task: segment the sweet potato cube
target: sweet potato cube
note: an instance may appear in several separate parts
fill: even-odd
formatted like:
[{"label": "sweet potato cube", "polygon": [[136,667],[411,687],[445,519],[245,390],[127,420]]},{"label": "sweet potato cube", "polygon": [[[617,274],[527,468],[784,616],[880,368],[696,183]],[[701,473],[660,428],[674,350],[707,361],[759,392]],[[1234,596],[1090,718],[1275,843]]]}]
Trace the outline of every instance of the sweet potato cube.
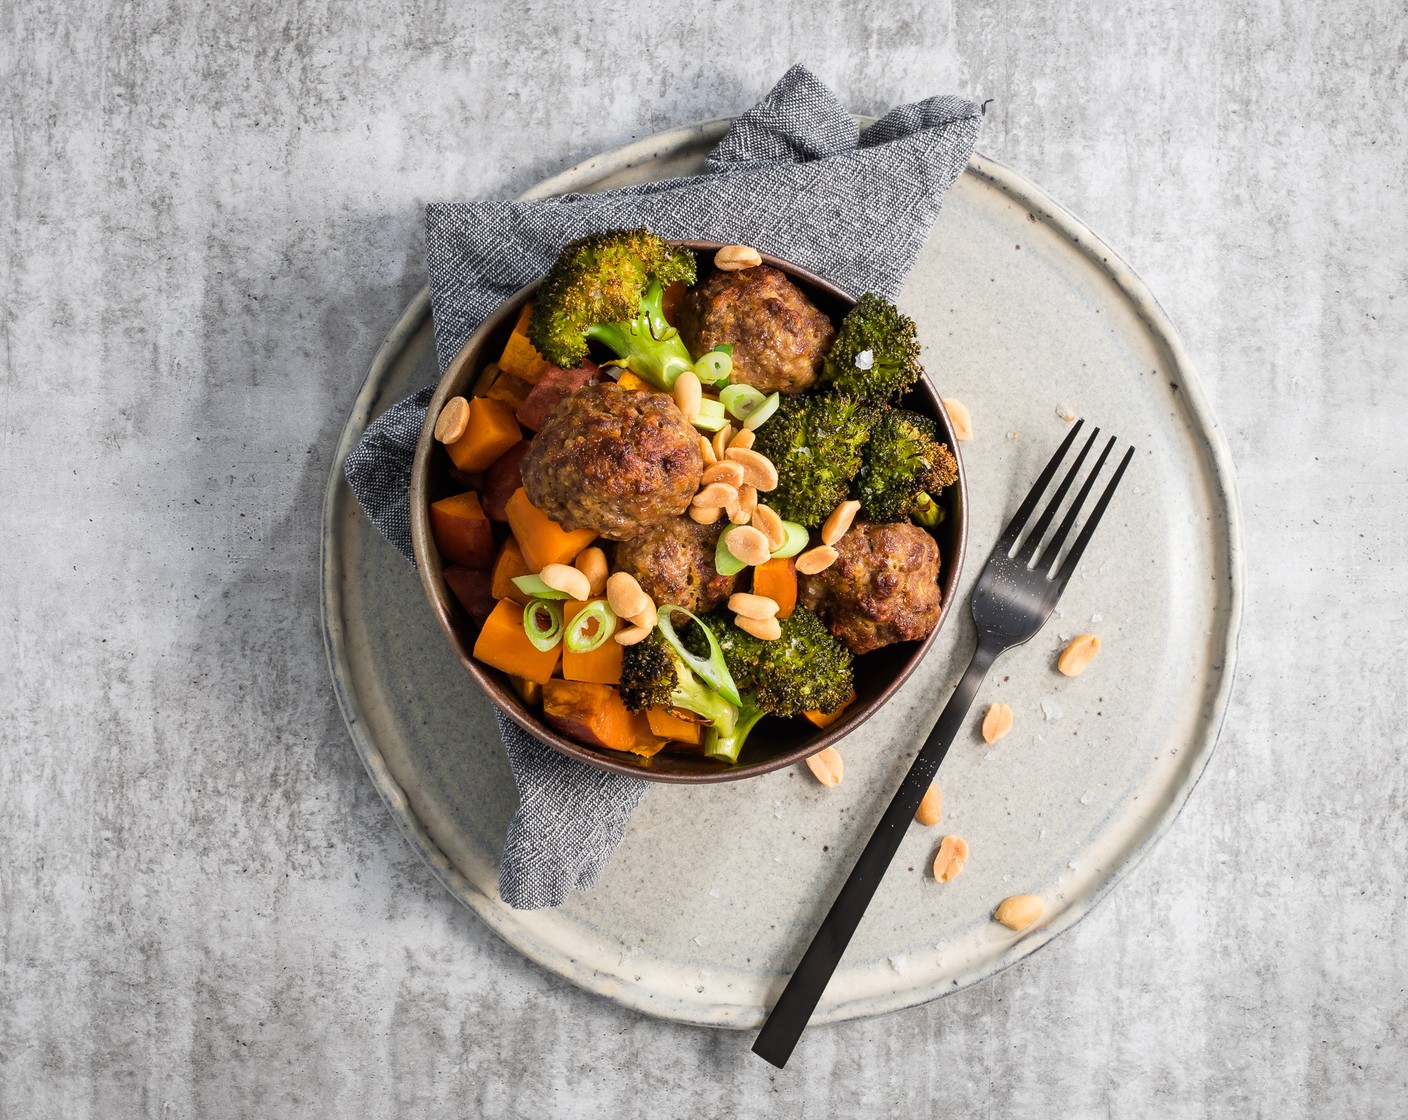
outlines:
[{"label": "sweet potato cube", "polygon": [[617,382],[622,388],[640,391],[659,391],[656,387],[628,370],[621,374]]},{"label": "sweet potato cube", "polygon": [[[566,680],[616,685],[620,683],[624,648],[611,637],[588,653],[575,653],[564,645],[562,667],[562,675]],[[564,627],[568,626],[579,612],[589,603],[568,601],[564,603]]]},{"label": "sweet potato cube", "polygon": [[849,707],[857,698],[853,688],[849,697],[836,711],[829,713],[822,713],[818,711],[807,711],[802,714],[810,722],[819,728],[823,729],[838,721],[846,712]]},{"label": "sweet potato cube", "polygon": [[477,625],[481,626],[494,609],[496,598],[492,593],[492,577],[488,571],[451,565],[443,570],[443,578],[454,595]]},{"label": "sweet potato cube", "polygon": [[615,688],[604,684],[551,679],[543,681],[543,715],[551,725],[572,738],[585,744],[620,751],[630,751],[638,744],[638,728]]},{"label": "sweet potato cube", "polygon": [[529,447],[529,441],[521,440],[505,452],[484,472],[481,490],[481,498],[486,512],[491,520],[502,522],[507,520],[506,505],[513,492],[522,486],[521,462]]},{"label": "sweet potato cube", "polygon": [[528,301],[523,307],[498,363],[500,370],[534,385],[549,364],[536,350],[529,340],[527,332],[533,309],[533,301]]},{"label": "sweet potato cube", "polygon": [[492,566],[495,552],[492,529],[475,492],[467,491],[430,504],[432,534],[440,555],[451,563],[469,568],[487,570]]},{"label": "sweet potato cube", "polygon": [[491,592],[494,599],[510,599],[523,605],[527,604],[529,596],[520,591],[512,581],[515,577],[530,574],[529,568],[516,539],[511,534],[501,547],[492,572]]},{"label": "sweet potato cube", "polygon": [[659,708],[650,708],[645,712],[650,728],[654,735],[667,740],[698,746],[702,737],[702,724],[683,719],[667,710]]},{"label": "sweet potato cube", "polygon": [[531,571],[537,572],[550,563],[568,564],[596,538],[591,530],[565,530],[530,503],[523,488],[518,488],[506,504],[507,519]]},{"label": "sweet potato cube", "polygon": [[508,674],[542,685],[550,681],[559,659],[561,643],[546,651],[539,651],[528,639],[523,623],[523,606],[507,599],[498,602],[482,626],[472,653],[477,659]]},{"label": "sweet potato cube", "polygon": [[779,608],[777,618],[787,619],[795,608],[798,594],[798,584],[794,560],[790,558],[772,558],[753,569],[753,593],[771,598],[778,603]]},{"label": "sweet potato cube", "polygon": [[519,378],[507,373],[500,371],[483,395],[489,399],[500,401],[514,411],[521,407],[534,387]]},{"label": "sweet potato cube", "polygon": [[481,471],[487,468],[511,447],[522,439],[522,432],[512,410],[502,402],[484,397],[474,397],[469,402],[470,416],[465,432],[459,439],[444,446],[456,468],[462,471]]},{"label": "sweet potato cube", "polygon": [[535,432],[540,429],[554,408],[564,399],[596,378],[599,368],[589,360],[575,369],[565,370],[553,365],[547,366],[521,406],[517,411],[516,418],[523,427]]}]

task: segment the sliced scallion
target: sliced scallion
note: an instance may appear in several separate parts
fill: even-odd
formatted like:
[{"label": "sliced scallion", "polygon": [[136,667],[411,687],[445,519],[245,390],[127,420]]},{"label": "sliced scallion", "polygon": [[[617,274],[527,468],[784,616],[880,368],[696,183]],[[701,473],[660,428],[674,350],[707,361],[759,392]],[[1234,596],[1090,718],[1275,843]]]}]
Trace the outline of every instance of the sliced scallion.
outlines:
[{"label": "sliced scallion", "polygon": [[810,540],[809,530],[797,523],[783,520],[782,524],[786,537],[784,544],[770,554],[772,558],[786,558],[794,556],[806,549]]},{"label": "sliced scallion", "polygon": [[562,636],[563,622],[563,612],[560,603],[534,598],[524,608],[523,618],[524,630],[530,642],[537,650],[545,652],[555,647]]},{"label": "sliced scallion", "polygon": [[725,348],[719,347],[705,354],[695,364],[695,370],[702,383],[710,385],[726,385],[732,371],[731,347]]},{"label": "sliced scallion", "polygon": [[719,399],[727,411],[736,418],[742,420],[763,403],[766,398],[759,390],[750,385],[741,383],[729,385],[719,392]]},{"label": "sliced scallion", "polygon": [[[673,604],[663,604],[658,609],[657,626],[661,634],[674,651],[708,684],[718,693],[735,705],[743,706],[737,685],[728,669],[718,642],[710,629],[688,610]],[[710,654],[708,658],[699,657],[687,649],[679,638],[670,619],[672,612],[683,614],[694,622],[702,632],[709,646]]]},{"label": "sliced scallion", "polygon": [[780,396],[779,392],[773,392],[743,418],[743,427],[748,430],[755,430],[768,420],[777,410],[780,404]]},{"label": "sliced scallion", "polygon": [[719,574],[725,576],[735,575],[742,571],[747,565],[736,557],[728,548],[726,542],[727,537],[734,527],[731,525],[720,533],[716,546],[715,567]]},{"label": "sliced scallion", "polygon": [[[617,626],[617,616],[605,600],[596,600],[589,603],[580,610],[568,625],[563,639],[566,649],[577,654],[589,653],[598,648],[614,634]],[[594,623],[595,629],[589,633]]]},{"label": "sliced scallion", "polygon": [[571,598],[569,594],[550,587],[537,574],[519,575],[511,580],[522,593],[532,598],[548,600],[559,600]]},{"label": "sliced scallion", "polygon": [[700,403],[699,412],[693,423],[696,428],[705,431],[717,431],[722,428],[728,423],[729,419],[721,402],[708,398],[703,398]]}]

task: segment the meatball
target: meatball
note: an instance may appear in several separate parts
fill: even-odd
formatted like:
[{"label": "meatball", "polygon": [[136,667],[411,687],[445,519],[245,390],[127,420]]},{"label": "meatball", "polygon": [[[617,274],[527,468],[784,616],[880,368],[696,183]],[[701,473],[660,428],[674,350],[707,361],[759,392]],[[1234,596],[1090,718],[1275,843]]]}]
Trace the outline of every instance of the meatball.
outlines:
[{"label": "meatball", "polygon": [[799,599],[826,621],[833,635],[859,655],[894,642],[923,639],[931,632],[940,617],[941,595],[937,581],[940,559],[936,543],[926,531],[910,523],[873,523],[858,520],[836,544],[838,559],[821,573],[800,576]]},{"label": "meatball", "polygon": [[715,567],[714,560],[718,537],[725,522],[706,527],[686,517],[663,522],[616,546],[614,569],[629,572],[657,604],[671,603],[697,613],[703,613],[724,602],[735,589],[737,576],[722,576]]},{"label": "meatball", "polygon": [[778,391],[788,394],[801,393],[817,382],[825,355],[836,333],[831,322],[783,272],[765,265],[742,270],[716,272],[697,288],[689,291],[681,302],[678,325],[682,338],[696,356],[720,344],[733,344],[731,382],[748,384],[764,393]]},{"label": "meatball", "polygon": [[530,502],[567,530],[587,528],[608,539],[622,541],[684,512],[698,489],[703,465],[698,434],[667,394],[624,389],[611,382],[588,385],[563,399],[551,412],[525,454],[521,466],[524,487]]}]

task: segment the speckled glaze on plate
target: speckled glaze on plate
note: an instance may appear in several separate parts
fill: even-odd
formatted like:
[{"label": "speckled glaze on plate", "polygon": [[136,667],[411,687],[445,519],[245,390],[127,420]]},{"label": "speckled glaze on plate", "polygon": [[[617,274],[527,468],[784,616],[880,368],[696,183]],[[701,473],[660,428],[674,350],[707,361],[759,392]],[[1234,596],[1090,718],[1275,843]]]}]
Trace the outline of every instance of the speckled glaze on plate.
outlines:
[{"label": "speckled glaze on plate", "polygon": [[[1075,219],[1016,174],[976,155],[953,190],[900,302],[919,322],[929,372],[942,395],[960,397],[972,411],[975,436],[966,446],[972,555],[960,594],[965,598],[989,545],[1067,428],[1057,410],[1078,414],[1136,444],[1140,451],[1060,608],[1042,635],[999,661],[940,774],[945,818],[932,830],[913,825],[813,1020],[838,1021],[909,1007],[977,982],[1031,953],[1084,916],[1173,822],[1211,755],[1230,691],[1243,584],[1240,527],[1229,452],[1172,325],[1132,270]],[[407,836],[448,889],[524,955],[578,985],[648,1014],[709,1026],[756,1027],[775,998],[970,655],[975,637],[965,602],[910,679],[864,728],[838,744],[847,764],[844,784],[826,791],[798,766],[734,784],[653,787],[600,883],[555,911],[513,912],[496,897],[498,853],[517,798],[489,703],[446,646],[413,572],[363,518],[342,478],[342,460],[374,415],[405,394],[436,379],[427,292],[406,309],[377,355],[339,444],[327,491],[322,546],[324,625],[332,678],[354,745]],[[595,158],[538,186],[531,196],[592,190],[697,171],[727,122],[712,122],[669,132]],[[1048,905],[1042,921],[1019,936],[988,919],[998,900],[1013,893],[1039,893]],[[1101,635],[1103,652],[1081,678],[1065,679],[1053,667],[1063,638],[1087,631]],[[941,835],[962,834],[972,851],[962,876],[941,887],[928,870]],[[976,732],[982,708],[1002,700],[1016,712],[1012,735],[989,748]]]}]

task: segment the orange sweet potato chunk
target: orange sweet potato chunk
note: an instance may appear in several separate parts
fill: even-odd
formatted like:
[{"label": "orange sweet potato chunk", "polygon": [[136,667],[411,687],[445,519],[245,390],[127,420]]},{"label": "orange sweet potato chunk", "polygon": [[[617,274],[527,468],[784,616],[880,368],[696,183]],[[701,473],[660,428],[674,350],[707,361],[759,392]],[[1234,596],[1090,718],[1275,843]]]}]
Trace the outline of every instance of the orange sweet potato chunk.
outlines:
[{"label": "orange sweet potato chunk", "polygon": [[526,606],[529,597],[519,590],[512,581],[516,577],[531,573],[516,539],[510,535],[501,547],[493,568],[491,591],[494,599],[510,599]]},{"label": "orange sweet potato chunk", "polygon": [[798,592],[795,564],[792,558],[773,558],[756,567],[753,574],[753,593],[771,598],[779,605],[777,618],[787,619],[795,608]]},{"label": "orange sweet potato chunk", "polygon": [[494,549],[492,529],[475,491],[467,491],[430,504],[430,515],[432,535],[442,557],[451,563],[469,568],[487,570],[493,565]]},{"label": "orange sweet potato chunk", "polygon": [[630,751],[636,746],[639,736],[637,725],[614,687],[604,684],[551,679],[543,682],[543,710],[545,719],[553,726],[570,737],[585,744],[620,751]]},{"label": "orange sweet potato chunk", "polygon": [[537,650],[529,640],[523,626],[523,606],[505,598],[499,601],[482,626],[472,654],[479,660],[504,672],[544,686],[550,681],[559,659],[561,643],[546,651]]},{"label": "orange sweet potato chunk", "polygon": [[667,740],[694,745],[700,744],[702,733],[702,725],[676,716],[666,709],[650,708],[645,713],[651,730],[654,735]]},{"label": "orange sweet potato chunk", "polygon": [[[562,674],[567,680],[615,685],[620,683],[624,648],[611,637],[594,650],[586,653],[574,653],[564,645],[562,667]],[[589,604],[587,602],[564,602],[564,628],[571,624],[573,618]]]},{"label": "orange sweet potato chunk", "polygon": [[527,332],[533,309],[533,300],[525,303],[498,363],[501,370],[531,385],[536,383],[549,364],[536,350],[529,340]]},{"label": "orange sweet potato chunk", "polygon": [[853,688],[847,701],[835,711],[830,713],[824,713],[817,711],[807,711],[802,714],[810,722],[819,728],[825,728],[836,722],[845,714],[849,707],[857,699]]},{"label": "orange sweet potato chunk", "polygon": [[506,503],[505,509],[510,528],[520,547],[531,571],[537,572],[550,563],[568,564],[596,538],[591,530],[565,530],[530,503],[523,488],[518,488]]},{"label": "orange sweet potato chunk", "polygon": [[453,443],[445,445],[446,450],[458,470],[465,471],[483,471],[515,444],[522,440],[522,432],[512,409],[502,402],[484,397],[474,397],[469,402],[470,416],[464,434]]}]

